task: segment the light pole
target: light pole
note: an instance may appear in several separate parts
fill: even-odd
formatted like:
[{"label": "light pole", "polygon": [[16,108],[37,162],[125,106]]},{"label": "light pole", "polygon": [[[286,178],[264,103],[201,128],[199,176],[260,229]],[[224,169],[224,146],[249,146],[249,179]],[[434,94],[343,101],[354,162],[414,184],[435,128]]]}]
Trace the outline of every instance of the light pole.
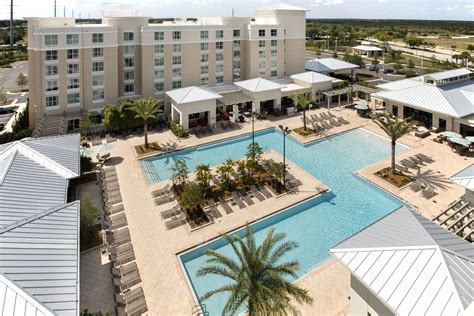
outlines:
[{"label": "light pole", "polygon": [[285,190],[286,188],[286,137],[290,132],[289,128],[282,125],[279,125],[279,127],[283,134],[283,186]]}]

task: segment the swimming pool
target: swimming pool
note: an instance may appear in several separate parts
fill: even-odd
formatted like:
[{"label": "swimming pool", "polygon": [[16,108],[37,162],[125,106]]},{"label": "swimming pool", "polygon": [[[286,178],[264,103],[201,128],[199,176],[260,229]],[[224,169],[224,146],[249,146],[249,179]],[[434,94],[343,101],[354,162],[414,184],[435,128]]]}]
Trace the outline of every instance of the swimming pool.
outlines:
[{"label": "swimming pool", "polygon": [[[257,240],[263,239],[269,227],[275,227],[276,231],[286,233],[287,239],[295,241],[299,244],[298,248],[283,259],[286,260],[298,259],[300,266],[299,276],[303,275],[329,258],[329,249],[348,237],[401,206],[402,202],[355,175],[355,171],[389,156],[390,148],[388,140],[361,129],[357,129],[307,145],[303,145],[290,137],[287,138],[287,158],[298,165],[330,187],[332,192],[302,203],[252,225]],[[164,180],[170,177],[169,169],[176,159],[186,160],[190,171],[199,163],[209,163],[213,166],[223,162],[229,157],[235,159],[243,157],[250,140],[250,134],[238,138],[146,159],[147,168],[155,168],[153,174]],[[179,256],[197,298],[209,290],[225,284],[227,280],[217,277],[209,276],[197,279],[196,272],[206,259],[205,250],[211,248],[225,254],[231,254],[231,249],[221,238],[196,248]],[[272,149],[282,154],[282,134],[275,130],[268,130],[257,133],[255,139],[265,150]],[[219,315],[227,295],[221,294],[204,302],[210,315]],[[408,149],[406,147],[398,146],[397,153]],[[153,177],[148,179],[153,183]]]}]

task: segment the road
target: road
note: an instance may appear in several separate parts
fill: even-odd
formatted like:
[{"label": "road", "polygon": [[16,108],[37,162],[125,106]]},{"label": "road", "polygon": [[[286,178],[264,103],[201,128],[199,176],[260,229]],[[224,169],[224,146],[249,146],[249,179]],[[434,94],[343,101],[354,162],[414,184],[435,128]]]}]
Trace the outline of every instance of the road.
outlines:
[{"label": "road", "polygon": [[[11,64],[13,68],[0,68],[0,88],[4,88],[8,91],[16,90],[19,89],[16,83],[16,80],[20,72],[26,75],[28,74],[28,61],[19,61]],[[28,87],[26,85],[25,89]]]}]

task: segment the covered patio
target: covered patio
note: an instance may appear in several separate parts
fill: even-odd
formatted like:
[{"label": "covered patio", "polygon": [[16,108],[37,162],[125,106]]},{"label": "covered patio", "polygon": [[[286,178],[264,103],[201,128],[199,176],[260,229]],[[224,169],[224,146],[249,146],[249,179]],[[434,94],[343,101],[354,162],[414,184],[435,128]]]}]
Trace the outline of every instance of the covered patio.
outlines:
[{"label": "covered patio", "polygon": [[256,78],[233,83],[241,89],[242,93],[254,99],[254,112],[262,112],[273,113],[274,109],[281,108],[281,98],[282,94],[281,89],[284,88],[284,85],[262,78]]},{"label": "covered patio", "polygon": [[231,115],[234,122],[237,122],[240,112],[252,112],[253,108],[254,98],[246,94],[241,91],[235,91],[223,94],[222,93],[222,98],[218,99],[217,104],[217,120],[224,119],[224,120],[229,119]]},{"label": "covered patio", "polygon": [[366,101],[369,102],[369,98],[370,94],[378,91],[379,90],[355,84],[354,85],[338,89],[329,90],[321,93],[326,96],[327,100],[327,105],[328,109],[330,109],[333,98],[337,96],[337,106],[340,107],[341,105],[341,95],[347,96],[347,101],[345,105],[349,105],[349,93],[355,93],[355,99],[359,99],[359,93],[362,93],[364,96]]}]

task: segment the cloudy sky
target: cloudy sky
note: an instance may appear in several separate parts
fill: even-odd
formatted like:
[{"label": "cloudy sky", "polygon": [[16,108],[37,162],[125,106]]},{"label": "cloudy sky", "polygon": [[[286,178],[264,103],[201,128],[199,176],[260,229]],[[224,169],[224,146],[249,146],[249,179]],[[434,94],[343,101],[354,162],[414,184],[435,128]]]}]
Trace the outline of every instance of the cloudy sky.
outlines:
[{"label": "cloudy sky", "polygon": [[[304,7],[309,9],[308,16],[315,18],[349,18],[382,19],[398,18],[405,19],[467,20],[474,21],[474,0],[286,0],[285,3]],[[128,0],[57,0],[58,8],[58,16],[63,16],[63,10],[66,6],[66,15],[71,17],[73,9],[75,17],[100,17],[100,10],[137,10],[140,15],[147,15],[155,17],[182,17],[213,16],[218,15],[227,16],[231,15],[231,9],[235,8],[235,16],[253,16],[253,9],[276,0]],[[14,14],[15,18],[30,16],[53,16],[53,8],[54,0],[15,0]],[[5,19],[9,17],[9,6],[10,0],[0,0],[0,19]]]}]

